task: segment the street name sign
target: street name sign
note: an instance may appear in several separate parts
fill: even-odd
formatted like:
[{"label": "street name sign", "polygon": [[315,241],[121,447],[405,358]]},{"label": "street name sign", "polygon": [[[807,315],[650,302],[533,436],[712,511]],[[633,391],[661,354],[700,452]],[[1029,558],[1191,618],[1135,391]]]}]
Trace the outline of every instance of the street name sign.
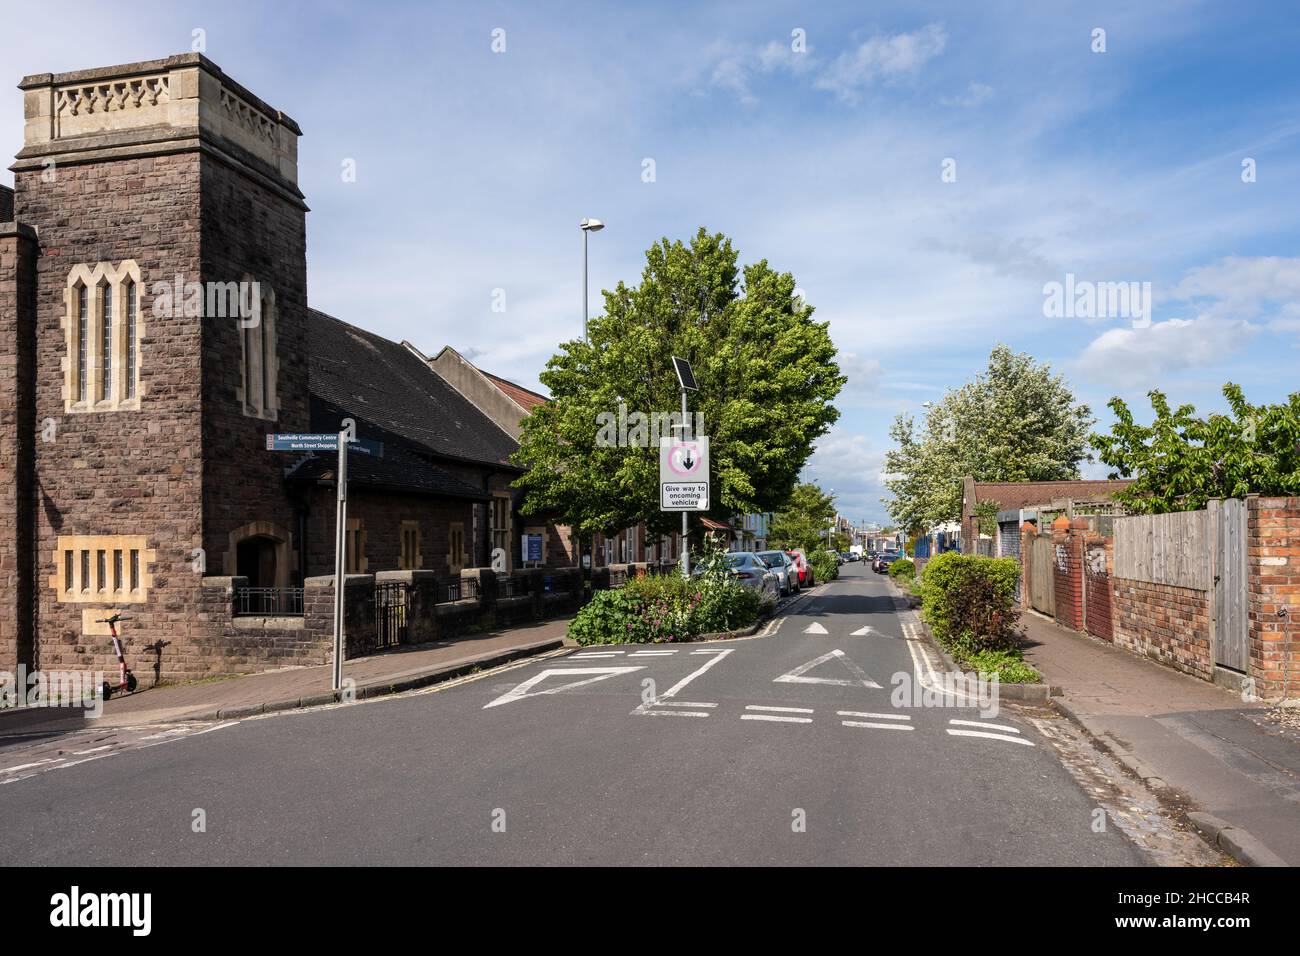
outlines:
[{"label": "street name sign", "polygon": [[[269,433],[266,436],[266,448],[270,451],[299,452],[328,451],[338,451],[339,433],[300,434],[288,433],[279,434]],[[383,443],[367,439],[357,438],[347,443],[348,450],[358,452],[376,457],[383,457]]]},{"label": "street name sign", "polygon": [[660,469],[661,511],[705,511],[709,509],[710,492],[709,475],[709,437],[702,436],[685,440],[666,437],[660,438]]}]

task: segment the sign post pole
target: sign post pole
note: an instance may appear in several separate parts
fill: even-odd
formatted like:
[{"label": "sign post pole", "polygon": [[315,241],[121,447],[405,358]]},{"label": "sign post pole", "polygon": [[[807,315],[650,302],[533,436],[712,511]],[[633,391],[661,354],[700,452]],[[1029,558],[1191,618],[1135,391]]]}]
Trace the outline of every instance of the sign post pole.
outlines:
[{"label": "sign post pole", "polygon": [[346,430],[338,434],[337,499],[335,554],[333,640],[333,662],[332,685],[334,691],[342,690],[342,668],[344,653],[344,604],[346,552],[348,434]]},{"label": "sign post pole", "polygon": [[[683,510],[681,515],[682,527],[682,576],[689,581],[690,575],[688,512]],[[692,437],[688,415],[687,396],[687,390],[683,387],[681,391],[683,439],[688,439]]]}]

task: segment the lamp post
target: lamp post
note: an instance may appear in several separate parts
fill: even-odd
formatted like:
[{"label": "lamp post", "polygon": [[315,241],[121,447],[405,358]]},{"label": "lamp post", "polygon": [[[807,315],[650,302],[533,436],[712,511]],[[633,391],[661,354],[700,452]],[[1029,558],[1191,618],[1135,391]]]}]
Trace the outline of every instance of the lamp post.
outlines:
[{"label": "lamp post", "polygon": [[601,220],[592,218],[584,218],[580,224],[580,228],[583,232],[583,304],[584,342],[588,341],[588,240],[588,233],[599,231],[605,227]]}]

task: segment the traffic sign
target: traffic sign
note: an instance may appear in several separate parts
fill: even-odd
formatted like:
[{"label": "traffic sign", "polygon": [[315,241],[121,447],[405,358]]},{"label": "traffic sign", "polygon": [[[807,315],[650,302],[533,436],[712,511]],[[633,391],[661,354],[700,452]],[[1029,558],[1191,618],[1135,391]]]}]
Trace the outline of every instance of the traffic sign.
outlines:
[{"label": "traffic sign", "polygon": [[[305,452],[318,451],[338,451],[339,433],[327,433],[301,434],[287,433],[281,434],[267,433],[266,438],[266,448],[270,451]],[[348,450],[358,452],[376,457],[383,457],[383,443],[367,439],[356,438],[347,443]]]},{"label": "traffic sign", "polygon": [[660,467],[661,511],[704,511],[709,509],[710,488],[709,483],[709,439],[706,435],[689,439],[664,437],[660,439]]}]

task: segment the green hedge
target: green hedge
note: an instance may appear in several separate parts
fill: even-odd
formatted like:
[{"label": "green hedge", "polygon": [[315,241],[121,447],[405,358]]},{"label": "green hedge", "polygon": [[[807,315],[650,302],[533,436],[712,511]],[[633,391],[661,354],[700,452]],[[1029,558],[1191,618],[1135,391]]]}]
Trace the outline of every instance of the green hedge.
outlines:
[{"label": "green hedge", "polygon": [[582,645],[609,643],[663,643],[690,640],[700,635],[747,627],[755,622],[762,610],[762,599],[755,591],[741,586],[727,571],[710,571],[688,581],[675,574],[631,578],[622,588],[599,590],[569,624],[568,635]]},{"label": "green hedge", "polygon": [[839,574],[839,565],[834,556],[824,551],[814,551],[806,554],[807,559],[813,570],[814,582],[829,581],[836,579]]},{"label": "green hedge", "polygon": [[991,558],[948,551],[931,559],[925,565],[921,578],[922,611],[935,636],[943,646],[960,659],[985,650],[1015,650],[1019,645],[1023,636],[1015,626],[1019,613],[1016,607],[1016,588],[1020,567],[1014,558]]},{"label": "green hedge", "polygon": [[895,561],[889,566],[888,573],[889,576],[896,579],[903,578],[911,578],[915,576],[915,566],[912,560],[904,558]]}]

